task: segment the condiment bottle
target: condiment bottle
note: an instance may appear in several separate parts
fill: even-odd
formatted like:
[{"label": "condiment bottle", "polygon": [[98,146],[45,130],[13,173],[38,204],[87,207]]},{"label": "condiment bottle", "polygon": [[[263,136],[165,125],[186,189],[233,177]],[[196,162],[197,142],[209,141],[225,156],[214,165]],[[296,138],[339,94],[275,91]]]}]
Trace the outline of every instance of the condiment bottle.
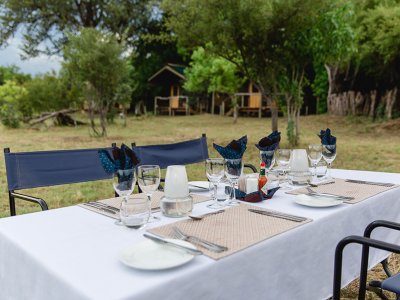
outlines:
[{"label": "condiment bottle", "polygon": [[267,184],[267,182],[268,180],[265,174],[265,164],[266,163],[262,162],[260,164],[260,172],[258,182],[258,190],[262,192],[264,197],[267,194],[263,191],[267,190],[262,188]]}]

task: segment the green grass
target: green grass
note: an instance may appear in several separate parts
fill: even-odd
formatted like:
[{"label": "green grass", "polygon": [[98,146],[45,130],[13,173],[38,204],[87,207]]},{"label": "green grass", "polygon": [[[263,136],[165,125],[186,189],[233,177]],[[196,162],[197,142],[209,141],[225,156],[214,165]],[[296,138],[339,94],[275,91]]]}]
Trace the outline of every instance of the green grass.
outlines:
[{"label": "green grass", "polygon": [[[248,134],[248,148],[244,156],[244,160],[257,166],[259,162],[257,149],[253,146],[261,138],[271,132],[271,122],[269,118],[239,118],[237,123],[233,125],[232,118],[206,115],[170,117],[166,116],[129,117],[125,128],[119,120],[108,127],[108,137],[103,138],[90,137],[88,127],[82,126],[77,128],[47,127],[40,129],[23,128],[19,129],[7,129],[0,126],[0,143],[2,147],[10,147],[12,152],[57,149],[71,149],[110,146],[112,142],[129,144],[134,141],[139,145],[176,142],[199,137],[203,133],[207,133],[210,156],[218,156],[211,143],[226,144],[233,139]],[[301,140],[298,148],[304,148],[310,143],[315,143],[319,141],[317,134],[320,129],[330,127],[338,140],[338,156],[334,163],[335,168],[367,170],[391,172],[400,172],[400,139],[396,129],[385,129],[384,123],[372,123],[366,118],[333,117],[325,115],[302,117],[300,126],[301,130]],[[110,183],[103,181],[28,190],[26,193],[40,196],[48,202],[50,208],[62,207],[86,201],[113,196],[113,191]],[[0,159],[0,218],[8,215],[8,201],[4,161]],[[204,168],[202,164],[187,166],[189,180],[199,180],[204,179]],[[279,128],[282,133],[281,147],[288,147],[285,131],[286,127],[286,120],[282,118],[279,121]],[[18,213],[24,213],[38,210],[36,206],[19,202],[18,207]]]}]

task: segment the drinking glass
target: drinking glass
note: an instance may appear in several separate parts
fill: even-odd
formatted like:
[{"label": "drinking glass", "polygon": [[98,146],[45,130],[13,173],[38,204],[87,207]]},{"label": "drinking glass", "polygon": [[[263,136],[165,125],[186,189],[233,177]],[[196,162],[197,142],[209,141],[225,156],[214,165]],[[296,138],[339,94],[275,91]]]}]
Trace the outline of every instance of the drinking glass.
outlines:
[{"label": "drinking glass", "polygon": [[316,169],[318,164],[322,157],[322,145],[320,144],[310,144],[308,147],[308,157],[312,166],[314,171],[313,174],[313,181],[316,181],[317,177],[317,174]]},{"label": "drinking glass", "polygon": [[113,178],[113,185],[114,189],[119,196],[123,197],[123,201],[128,199],[130,194],[132,193],[136,183],[136,176],[134,170],[135,169],[130,169],[122,170],[124,169],[119,169],[114,173]]},{"label": "drinking glass", "polygon": [[[282,170],[284,177],[284,183],[288,182],[287,181],[287,175],[289,170],[289,166],[291,157],[291,152],[293,152],[289,149],[277,149],[275,155],[278,165]],[[285,188],[289,188],[287,187],[282,187]]]},{"label": "drinking glass", "polygon": [[[160,182],[160,167],[157,165],[142,165],[137,168],[138,176],[138,183],[140,188],[147,196],[148,200],[151,206],[151,200],[153,192],[157,190],[159,186]],[[154,222],[160,220],[158,217],[153,217],[150,211],[149,222]]]},{"label": "drinking glass", "polygon": [[260,157],[261,161],[265,163],[265,166],[267,174],[268,174],[275,164],[275,152],[274,150],[264,151],[261,150],[260,153]]},{"label": "drinking glass", "polygon": [[336,156],[336,144],[332,145],[322,145],[322,156],[328,165],[327,170],[327,175],[326,175],[328,179],[332,179],[330,170],[331,168],[332,162],[335,160]]},{"label": "drinking glass", "polygon": [[242,159],[241,158],[239,159],[226,159],[225,168],[225,174],[231,185],[231,195],[230,199],[232,199],[227,203],[230,205],[235,205],[240,203],[240,202],[236,200],[235,191],[235,187],[238,182],[238,180],[242,173],[243,165]]},{"label": "drinking glass", "polygon": [[136,229],[142,228],[148,221],[150,216],[150,203],[147,198],[141,197],[143,198],[127,199],[123,199],[121,203],[120,210],[120,219],[122,224],[128,227]]},{"label": "drinking glass", "polygon": [[216,158],[210,158],[205,161],[206,168],[206,174],[209,180],[213,185],[213,197],[214,203],[208,205],[209,208],[216,209],[223,207],[223,205],[219,203],[217,198],[218,184],[223,177],[224,175],[225,160],[224,159]]}]

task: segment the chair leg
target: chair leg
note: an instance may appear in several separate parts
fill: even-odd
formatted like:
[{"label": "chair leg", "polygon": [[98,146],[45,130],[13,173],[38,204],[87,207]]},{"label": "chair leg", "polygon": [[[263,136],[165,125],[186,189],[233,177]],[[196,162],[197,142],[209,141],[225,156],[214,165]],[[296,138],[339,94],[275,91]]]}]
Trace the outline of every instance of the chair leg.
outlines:
[{"label": "chair leg", "polygon": [[15,197],[13,196],[12,195],[10,191],[9,192],[9,198],[10,212],[10,216],[16,216],[16,210],[15,201]]},{"label": "chair leg", "polygon": [[393,275],[389,268],[388,258],[387,258],[382,261],[381,262],[383,268],[387,276],[389,277],[393,276]]}]

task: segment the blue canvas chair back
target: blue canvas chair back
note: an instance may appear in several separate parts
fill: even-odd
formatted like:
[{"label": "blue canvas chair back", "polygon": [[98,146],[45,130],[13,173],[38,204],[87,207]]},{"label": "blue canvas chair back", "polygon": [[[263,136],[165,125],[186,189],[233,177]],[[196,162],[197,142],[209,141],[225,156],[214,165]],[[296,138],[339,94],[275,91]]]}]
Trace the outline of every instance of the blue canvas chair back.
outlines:
[{"label": "blue canvas chair back", "polygon": [[133,146],[133,149],[137,155],[140,161],[140,165],[148,165],[155,164],[160,166],[160,168],[165,168],[171,165],[183,165],[205,161],[208,157],[207,137],[204,134],[201,138],[170,144],[166,144],[142,146]]},{"label": "blue canvas chair back", "polygon": [[[4,151],[5,160],[10,203],[10,209],[11,215],[15,215],[15,198],[17,198],[38,203],[43,209],[47,209],[47,205],[43,199],[16,193],[15,191],[24,189],[59,185],[106,179],[111,178],[104,170],[100,162],[98,154],[98,147],[91,149],[65,150],[27,152],[19,152],[13,153],[6,149]],[[111,152],[111,148],[107,148]]]},{"label": "blue canvas chair back", "polygon": [[80,150],[41,151],[34,152],[4,153],[5,157],[8,187],[9,190],[18,190],[23,189],[66,184],[105,179],[110,178],[110,175],[105,172],[100,162],[98,154],[98,149],[82,149]]}]

